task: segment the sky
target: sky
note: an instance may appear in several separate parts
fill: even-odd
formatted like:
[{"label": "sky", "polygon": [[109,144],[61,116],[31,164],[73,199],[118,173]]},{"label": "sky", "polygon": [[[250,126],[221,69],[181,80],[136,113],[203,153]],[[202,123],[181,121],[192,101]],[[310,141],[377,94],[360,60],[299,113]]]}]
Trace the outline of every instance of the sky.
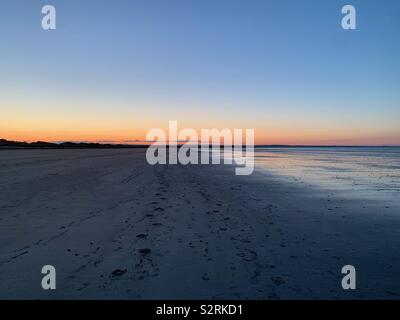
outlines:
[{"label": "sky", "polygon": [[[257,144],[400,145],[400,0],[281,0],[277,1],[261,0],[82,0],[1,0],[0,8],[0,138],[23,141],[82,141],[119,142],[144,140],[148,130],[154,128],[167,129],[169,120],[177,120],[180,129],[233,128],[254,129]],[[57,11],[57,30],[44,31],[41,27],[42,5],[53,4]],[[357,30],[342,30],[342,6],[352,4],[357,10]]]}]

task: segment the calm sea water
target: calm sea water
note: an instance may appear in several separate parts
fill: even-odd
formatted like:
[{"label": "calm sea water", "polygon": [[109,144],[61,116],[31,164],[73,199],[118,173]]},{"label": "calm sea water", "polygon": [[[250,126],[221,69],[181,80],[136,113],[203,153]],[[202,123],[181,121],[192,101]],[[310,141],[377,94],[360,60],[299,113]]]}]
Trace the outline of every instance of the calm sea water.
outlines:
[{"label": "calm sea water", "polygon": [[323,188],[336,191],[352,197],[356,196],[369,199],[380,199],[400,204],[400,147],[384,147],[350,148],[336,147],[328,148],[306,147],[304,148],[257,148],[255,154],[255,164],[256,170],[275,175],[292,183]]}]

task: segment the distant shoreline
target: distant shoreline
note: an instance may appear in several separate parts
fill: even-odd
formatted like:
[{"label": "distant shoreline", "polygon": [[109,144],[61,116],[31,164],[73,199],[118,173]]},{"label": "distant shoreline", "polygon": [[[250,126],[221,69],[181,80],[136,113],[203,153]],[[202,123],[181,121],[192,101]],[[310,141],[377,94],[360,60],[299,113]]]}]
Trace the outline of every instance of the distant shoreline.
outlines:
[{"label": "distant shoreline", "polygon": [[79,143],[69,142],[57,143],[53,143],[41,141],[33,142],[29,142],[9,141],[4,139],[0,139],[0,149],[8,149],[6,150],[15,149],[115,149],[138,148],[147,148],[147,145],[140,145],[118,144],[112,144],[90,143],[84,143],[86,142]]},{"label": "distant shoreline", "polygon": [[[118,149],[141,148],[148,148],[150,145],[142,144],[112,144],[92,143],[82,142],[80,143],[72,142],[54,143],[41,141],[33,142],[29,142],[11,141],[4,139],[0,139],[0,150],[21,149]],[[275,144],[271,145],[256,145],[253,147],[258,148],[395,148],[400,147],[400,145],[360,146],[362,145],[296,145]]]}]

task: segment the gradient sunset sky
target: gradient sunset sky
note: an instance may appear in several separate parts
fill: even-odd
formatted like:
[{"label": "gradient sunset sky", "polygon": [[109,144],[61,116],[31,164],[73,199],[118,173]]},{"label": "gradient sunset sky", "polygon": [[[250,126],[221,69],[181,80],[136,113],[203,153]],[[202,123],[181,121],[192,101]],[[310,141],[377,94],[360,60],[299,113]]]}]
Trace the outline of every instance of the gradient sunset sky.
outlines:
[{"label": "gradient sunset sky", "polygon": [[[144,140],[147,130],[156,127],[167,128],[169,120],[177,120],[181,128],[255,128],[257,144],[323,144],[400,145],[400,0],[382,0],[343,1],[335,0],[245,0],[155,0],[131,1],[109,0],[87,1],[63,0],[2,0],[0,6],[0,138],[30,141],[119,141]],[[41,27],[41,7],[48,3],[57,8],[57,31],[44,31]],[[341,28],[341,7],[350,3],[357,8],[357,31],[346,31]]]}]

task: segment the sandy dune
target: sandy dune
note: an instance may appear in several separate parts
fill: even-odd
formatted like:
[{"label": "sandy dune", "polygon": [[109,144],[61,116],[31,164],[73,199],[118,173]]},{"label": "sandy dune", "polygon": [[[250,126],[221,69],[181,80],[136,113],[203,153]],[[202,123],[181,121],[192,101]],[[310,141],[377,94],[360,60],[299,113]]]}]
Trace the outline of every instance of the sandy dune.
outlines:
[{"label": "sandy dune", "polygon": [[[145,160],[145,150],[0,150],[0,298],[57,299],[77,298],[124,299],[172,299],[221,298],[237,299],[298,298],[400,298],[400,219],[396,216],[397,208],[386,208],[383,202],[340,198],[294,186],[260,173],[247,177],[235,176],[233,168],[225,166],[149,166]],[[348,263],[357,268],[357,291],[344,291],[341,287],[341,267]],[[45,291],[41,288],[41,267],[48,264],[55,265],[57,272],[57,290]]]}]

